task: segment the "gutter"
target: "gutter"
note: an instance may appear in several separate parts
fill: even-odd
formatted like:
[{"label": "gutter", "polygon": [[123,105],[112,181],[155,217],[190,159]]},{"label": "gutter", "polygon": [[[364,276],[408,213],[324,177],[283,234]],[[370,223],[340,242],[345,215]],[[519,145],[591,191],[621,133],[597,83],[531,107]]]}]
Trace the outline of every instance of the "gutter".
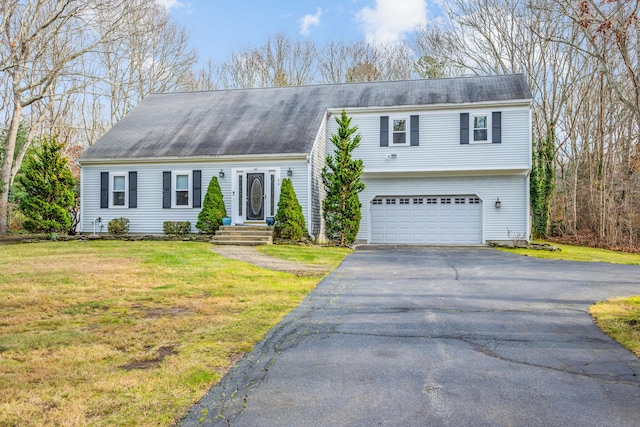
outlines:
[{"label": "gutter", "polygon": [[127,164],[150,163],[192,163],[196,162],[209,163],[217,163],[237,161],[249,161],[280,160],[302,160],[307,158],[309,153],[290,153],[285,154],[233,155],[208,156],[186,157],[162,157],[118,158],[114,157],[106,158],[79,158],[75,161],[80,165],[105,164]]},{"label": "gutter", "polygon": [[328,113],[335,114],[339,114],[344,110],[348,113],[380,113],[398,111],[415,111],[446,110],[456,110],[472,108],[494,108],[519,106],[526,107],[530,107],[533,100],[531,97],[526,99],[495,101],[472,102],[456,103],[444,103],[432,104],[410,105],[379,106],[363,107],[326,108]]}]

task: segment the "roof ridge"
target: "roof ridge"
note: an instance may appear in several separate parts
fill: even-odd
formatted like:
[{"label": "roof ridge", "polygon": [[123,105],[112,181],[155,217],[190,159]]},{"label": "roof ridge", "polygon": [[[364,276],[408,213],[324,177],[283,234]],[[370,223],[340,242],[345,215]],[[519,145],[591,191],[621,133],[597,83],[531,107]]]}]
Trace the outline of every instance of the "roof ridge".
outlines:
[{"label": "roof ridge", "polygon": [[328,83],[318,83],[299,85],[275,86],[270,86],[243,88],[238,88],[216,89],[205,90],[162,92],[152,92],[147,95],[166,95],[183,94],[206,93],[232,92],[249,91],[274,90],[281,90],[324,87],[339,86],[347,86],[370,85],[416,82],[433,82],[457,80],[478,79],[491,79],[512,77],[525,75],[522,73],[510,73],[512,74],[488,75],[469,75],[454,77],[431,78],[423,79],[413,79],[385,80],[366,82],[350,82]]}]

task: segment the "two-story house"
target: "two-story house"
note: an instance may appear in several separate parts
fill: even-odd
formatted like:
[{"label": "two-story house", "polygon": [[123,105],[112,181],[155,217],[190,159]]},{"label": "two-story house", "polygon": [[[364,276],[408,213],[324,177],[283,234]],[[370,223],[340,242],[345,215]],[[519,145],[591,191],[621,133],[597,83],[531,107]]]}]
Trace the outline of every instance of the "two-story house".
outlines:
[{"label": "two-story house", "polygon": [[329,139],[337,130],[336,118],[344,108],[363,139],[353,156],[364,160],[363,180],[367,188],[360,195],[363,215],[357,241],[374,243],[451,244],[481,244],[490,241],[505,241],[516,235],[529,236],[529,175],[531,164],[531,94],[523,75],[498,76],[209,91],[203,92],[156,94],[148,96],[78,159],[81,166],[81,232],[93,232],[98,217],[103,224],[116,216],[130,219],[130,232],[161,234],[164,221],[191,221],[194,232],[205,191],[213,175],[219,180],[228,212],[234,224],[264,223],[265,217],[275,216],[282,178],[291,178],[311,234],[322,242],[324,228],[321,205],[324,190],[320,176],[327,155],[335,149]]}]

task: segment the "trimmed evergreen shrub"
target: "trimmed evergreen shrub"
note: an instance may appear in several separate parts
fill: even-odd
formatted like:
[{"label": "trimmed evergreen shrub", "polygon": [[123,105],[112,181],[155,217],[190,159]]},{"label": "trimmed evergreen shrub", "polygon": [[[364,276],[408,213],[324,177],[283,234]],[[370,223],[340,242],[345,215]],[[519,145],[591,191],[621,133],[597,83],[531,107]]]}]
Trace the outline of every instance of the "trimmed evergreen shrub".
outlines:
[{"label": "trimmed evergreen shrub", "polygon": [[278,209],[275,217],[274,232],[274,237],[285,240],[300,240],[308,236],[304,217],[300,203],[298,201],[294,188],[290,179],[286,178],[282,180]]},{"label": "trimmed evergreen shrub", "polygon": [[108,226],[108,233],[116,235],[123,235],[129,233],[129,226],[130,222],[128,218],[120,217],[119,218],[115,218],[109,221]]},{"label": "trimmed evergreen shrub", "polygon": [[188,221],[180,222],[182,221],[165,221],[163,224],[163,230],[165,234],[170,235],[174,235],[178,236],[185,235],[189,234],[191,230],[191,223]]},{"label": "trimmed evergreen shrub", "polygon": [[226,209],[223,199],[223,196],[218,182],[217,177],[213,176],[209,184],[203,203],[202,208],[198,216],[198,220],[196,226],[202,233],[209,234],[214,234],[222,224],[222,218],[228,215]]}]

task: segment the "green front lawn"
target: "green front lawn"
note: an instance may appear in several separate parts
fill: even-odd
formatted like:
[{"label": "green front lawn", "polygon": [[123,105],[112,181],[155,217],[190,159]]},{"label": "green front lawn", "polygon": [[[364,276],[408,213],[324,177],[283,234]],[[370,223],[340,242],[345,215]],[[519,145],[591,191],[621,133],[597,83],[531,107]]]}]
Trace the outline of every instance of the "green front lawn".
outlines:
[{"label": "green front lawn", "polygon": [[[222,377],[232,364],[304,298],[320,279],[270,271],[212,254],[209,244],[193,242],[167,242],[75,241],[0,246],[0,425],[132,425],[149,426],[172,425]],[[284,252],[293,251],[310,262],[336,267],[348,252],[341,249],[285,246],[278,249]]]}]

